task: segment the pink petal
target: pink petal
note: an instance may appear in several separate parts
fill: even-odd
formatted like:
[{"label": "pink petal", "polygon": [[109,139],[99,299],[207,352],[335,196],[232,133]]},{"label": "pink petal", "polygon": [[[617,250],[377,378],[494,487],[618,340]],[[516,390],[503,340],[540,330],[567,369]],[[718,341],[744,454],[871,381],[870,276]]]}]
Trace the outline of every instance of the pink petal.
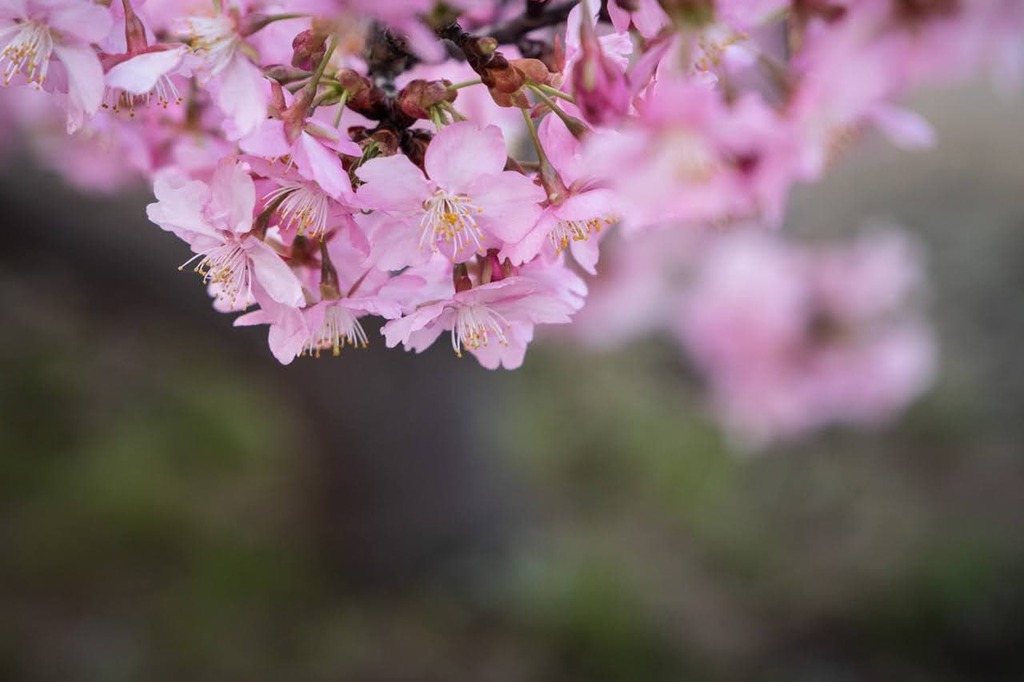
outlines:
[{"label": "pink petal", "polygon": [[158,201],[147,206],[148,219],[165,230],[173,232],[186,241],[192,241],[191,235],[200,234],[219,239],[219,234],[208,222],[203,212],[210,195],[208,185],[199,181],[187,181],[183,178],[172,177],[165,174],[158,174],[154,182],[154,195]]},{"label": "pink petal", "polygon": [[500,252],[501,258],[508,258],[515,266],[531,260],[540,254],[548,240],[549,234],[555,227],[559,219],[551,208],[544,210],[532,229],[518,242],[506,245]]},{"label": "pink petal", "polygon": [[212,196],[210,204],[210,217],[223,223],[226,229],[237,234],[248,232],[252,229],[253,214],[256,202],[256,192],[255,185],[246,168],[237,163],[231,162],[219,165],[212,178],[210,187]]},{"label": "pink petal", "polygon": [[928,149],[936,145],[936,134],[934,129],[928,121],[913,111],[895,106],[882,104],[875,107],[869,117],[890,140],[895,145],[903,149],[912,150],[919,150]]},{"label": "pink petal", "polygon": [[351,186],[348,174],[345,170],[341,160],[337,153],[327,148],[315,138],[307,133],[301,133],[296,143],[293,157],[297,167],[303,176],[317,183],[331,198],[338,199],[351,192]]},{"label": "pink petal", "polygon": [[153,90],[161,77],[166,75],[175,69],[181,62],[185,47],[158,51],[144,53],[120,63],[107,71],[106,80],[108,86],[122,90],[135,95],[143,95]]},{"label": "pink petal", "polygon": [[254,277],[273,300],[286,305],[297,307],[304,304],[305,300],[301,284],[292,270],[270,246],[255,238],[245,239],[244,248],[252,263]]},{"label": "pink petal", "polygon": [[356,170],[356,174],[364,183],[356,192],[361,207],[372,210],[395,211],[414,211],[422,209],[423,202],[433,194],[433,188],[417,167],[404,154],[371,159]]},{"label": "pink petal", "polygon": [[480,176],[500,173],[506,165],[507,151],[501,130],[494,125],[481,129],[469,121],[446,126],[434,137],[427,149],[424,164],[428,177],[453,193],[465,193],[468,187]]},{"label": "pink petal", "polygon": [[58,43],[53,45],[53,52],[64,65],[67,71],[69,97],[73,105],[90,115],[95,114],[102,102],[104,88],[102,67],[94,50],[86,45],[67,45]]},{"label": "pink petal", "polygon": [[384,213],[377,213],[370,216],[363,216],[359,221],[367,231],[371,247],[367,263],[383,270],[395,271],[410,266],[419,265],[429,261],[430,251],[420,246],[421,231],[414,218],[395,216]]},{"label": "pink petal", "polygon": [[242,137],[256,130],[267,117],[268,93],[269,87],[260,69],[243,56],[236,54],[212,82],[214,93],[214,99],[221,111],[229,118],[228,125],[230,136],[235,139]]},{"label": "pink petal", "polygon": [[105,39],[110,32],[113,25],[113,20],[108,9],[92,3],[77,1],[72,2],[42,3],[36,1],[34,5],[47,4],[51,5],[46,22],[48,26],[57,31],[64,37],[73,37],[85,43],[97,43]]},{"label": "pink petal", "polygon": [[493,341],[484,346],[470,351],[484,368],[493,370],[502,367],[508,370],[517,369],[523,364],[528,343],[533,339],[533,324],[512,323],[506,331],[507,344],[503,344]]},{"label": "pink petal", "polygon": [[[392,348],[401,343],[408,343],[412,334],[423,330],[433,323],[445,312],[446,302],[438,302],[424,307],[409,315],[386,323],[381,331],[385,337],[387,347]],[[435,325],[437,329],[437,336],[442,332],[439,325]]]},{"label": "pink petal", "polygon": [[291,153],[291,146],[287,141],[284,132],[283,122],[278,119],[267,119],[257,129],[239,140],[239,147],[246,153],[269,159],[274,159]]},{"label": "pink petal", "polygon": [[529,178],[517,172],[503,172],[494,176],[479,177],[470,187],[468,193],[476,207],[483,211],[477,220],[481,226],[503,242],[510,243],[520,242],[534,226],[541,213],[540,202],[544,200],[544,191]]}]

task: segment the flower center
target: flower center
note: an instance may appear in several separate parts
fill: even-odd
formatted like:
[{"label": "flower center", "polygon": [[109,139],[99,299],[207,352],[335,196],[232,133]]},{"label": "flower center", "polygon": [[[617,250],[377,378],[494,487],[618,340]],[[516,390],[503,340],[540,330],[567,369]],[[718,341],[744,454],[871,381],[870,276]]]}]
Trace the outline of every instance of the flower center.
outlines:
[{"label": "flower center", "polygon": [[194,51],[204,56],[210,71],[214,75],[225,69],[231,61],[241,41],[236,32],[234,23],[231,18],[223,15],[210,16],[212,17],[195,16],[185,19],[190,43]]},{"label": "flower center", "polygon": [[323,321],[318,330],[309,337],[303,349],[304,354],[315,357],[320,357],[321,351],[330,349],[335,357],[339,356],[346,344],[353,347],[368,348],[368,338],[361,324],[353,312],[339,305],[331,305],[326,309]]},{"label": "flower center", "polygon": [[0,63],[4,85],[9,85],[12,79],[19,73],[23,73],[29,81],[37,86],[41,86],[46,77],[49,62],[53,47],[53,41],[47,25],[34,21],[23,22],[0,54]]},{"label": "flower center", "polygon": [[561,219],[549,233],[549,238],[557,253],[561,253],[565,249],[574,241],[586,241],[591,234],[599,233],[604,225],[611,224],[611,220],[596,218],[571,220]]},{"label": "flower center", "polygon": [[451,335],[453,349],[458,357],[462,357],[462,351],[463,347],[474,350],[487,346],[492,336],[502,345],[508,345],[507,330],[510,324],[501,314],[484,305],[468,305],[456,307],[456,316]]},{"label": "flower center", "polygon": [[150,92],[140,95],[134,95],[125,91],[109,87],[105,89],[102,107],[116,114],[126,111],[130,118],[134,118],[136,105],[149,106],[155,96],[158,106],[167,109],[172,104],[180,104],[183,100],[171,77],[165,74],[159,77],[154,87]]},{"label": "flower center", "polygon": [[443,242],[453,247],[454,253],[458,253],[471,244],[475,252],[483,253],[482,241],[483,235],[476,221],[476,216],[483,211],[474,206],[468,197],[451,194],[440,188],[433,196],[424,202],[424,214],[420,222],[421,235],[420,246],[430,245],[434,251],[438,251],[438,243]]},{"label": "flower center", "polygon": [[317,238],[322,237],[327,229],[328,216],[330,205],[327,195],[300,183],[293,183],[273,190],[264,197],[265,204],[280,201],[278,212],[281,218],[281,225],[287,229],[296,229],[297,234]]},{"label": "flower center", "polygon": [[218,289],[217,294],[219,298],[229,301],[233,309],[240,299],[244,307],[248,305],[252,278],[247,254],[240,244],[233,241],[229,241],[206,252],[198,254],[180,266],[178,270],[183,270],[187,265],[198,260],[193,270],[202,277],[204,284],[216,284]]}]

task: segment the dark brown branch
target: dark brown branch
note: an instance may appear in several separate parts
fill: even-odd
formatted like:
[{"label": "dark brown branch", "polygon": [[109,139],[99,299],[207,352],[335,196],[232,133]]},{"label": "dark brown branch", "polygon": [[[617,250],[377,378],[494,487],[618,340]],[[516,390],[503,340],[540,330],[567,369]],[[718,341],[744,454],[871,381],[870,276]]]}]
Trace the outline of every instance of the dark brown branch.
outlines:
[{"label": "dark brown branch", "polygon": [[565,21],[573,7],[578,4],[578,0],[570,0],[565,2],[554,4],[536,16],[525,14],[498,26],[486,33],[501,44],[514,44],[531,31],[541,28],[556,25]]}]

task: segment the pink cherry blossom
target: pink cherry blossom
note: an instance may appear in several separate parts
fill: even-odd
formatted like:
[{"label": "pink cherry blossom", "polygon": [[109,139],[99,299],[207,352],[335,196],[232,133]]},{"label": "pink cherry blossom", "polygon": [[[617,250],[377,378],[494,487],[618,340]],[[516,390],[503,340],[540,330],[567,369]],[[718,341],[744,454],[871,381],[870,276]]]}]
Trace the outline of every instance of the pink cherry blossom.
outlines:
[{"label": "pink cherry blossom", "polygon": [[146,208],[151,221],[189,243],[196,256],[188,262],[197,262],[195,269],[207,283],[220,284],[220,295],[234,307],[246,307],[253,302],[253,286],[256,281],[273,301],[293,306],[301,305],[304,301],[301,284],[292,271],[270,244],[252,233],[254,211],[256,203],[255,186],[247,170],[238,163],[226,163],[219,166],[209,184],[196,180],[190,181],[166,175],[157,177],[154,189],[157,201]]},{"label": "pink cherry blossom", "polygon": [[492,125],[482,129],[467,121],[447,126],[435,136],[427,150],[424,173],[403,156],[372,159],[356,171],[363,183],[356,194],[361,206],[376,211],[374,218],[365,221],[369,237],[376,247],[370,257],[380,268],[393,269],[424,262],[432,252],[439,252],[456,262],[462,262],[493,247],[520,240],[533,226],[540,212],[539,205],[544,193],[527,176],[504,170],[508,153],[501,131]]},{"label": "pink cherry blossom", "polygon": [[227,131],[229,136],[236,139],[254,131],[266,117],[269,98],[269,83],[264,79],[262,71],[250,58],[236,19],[224,13],[214,13],[207,15],[196,15],[183,18],[182,32],[199,58],[203,69],[208,76],[206,83],[213,93],[214,100],[227,118]]},{"label": "pink cherry blossom", "polygon": [[154,187],[149,219],[186,243],[217,312],[239,312],[237,326],[266,325],[271,354],[285,365],[301,355],[333,355],[371,343],[371,319],[382,322],[386,345],[421,352],[447,331],[456,354],[471,353],[487,368],[518,367],[536,330],[602,348],[646,334],[675,334],[704,380],[713,412],[738,440],[755,446],[794,437],[832,423],[877,426],[903,409],[929,383],[936,347],[921,309],[922,257],[913,241],[889,229],[841,245],[813,247],[785,242],[786,208],[795,185],[819,182],[867,130],[880,132],[902,149],[920,149],[941,143],[930,124],[904,104],[915,89],[986,74],[1008,88],[1024,86],[1024,4],[1016,0],[957,2],[727,0],[699,3],[630,0],[530,3],[489,0],[231,0],[194,4],[163,0],[0,0],[0,71],[8,88],[0,90],[0,143],[29,152],[77,187],[108,193],[142,178]]},{"label": "pink cherry blossom", "polygon": [[570,304],[542,288],[530,278],[513,276],[505,279],[456,292],[448,298],[424,305],[411,314],[388,323],[382,331],[390,348],[402,343],[406,348],[421,352],[430,346],[445,331],[450,331],[452,349],[460,358],[464,349],[472,353],[485,368],[492,369],[502,366],[513,370],[522,364],[527,344],[532,340],[535,324],[569,323],[572,309]]},{"label": "pink cherry blossom", "polygon": [[555,175],[552,181],[558,185],[551,187],[542,211],[533,228],[518,243],[507,245],[501,253],[517,265],[531,260],[541,253],[549,261],[568,248],[577,263],[590,274],[595,274],[599,255],[598,243],[602,232],[617,221],[617,205],[615,193],[601,185],[600,178],[589,171],[584,164],[581,145],[556,117],[548,117],[539,125],[538,135]]},{"label": "pink cherry blossom", "polygon": [[830,423],[876,425],[892,417],[930,384],[935,362],[934,340],[912,303],[922,281],[919,258],[907,239],[898,233],[868,234],[850,246],[811,250],[789,245],[761,234],[742,233],[723,239],[702,259],[693,288],[685,298],[679,328],[682,340],[710,381],[713,403],[720,418],[741,442],[757,447],[778,439],[789,439]]},{"label": "pink cherry blossom", "polygon": [[48,89],[56,89],[67,94],[69,133],[79,128],[85,117],[95,114],[101,104],[103,93],[103,72],[97,55],[91,45],[104,39],[112,28],[112,20],[108,10],[87,0],[17,0],[0,6],[0,67],[4,86],[20,82],[29,82]]}]

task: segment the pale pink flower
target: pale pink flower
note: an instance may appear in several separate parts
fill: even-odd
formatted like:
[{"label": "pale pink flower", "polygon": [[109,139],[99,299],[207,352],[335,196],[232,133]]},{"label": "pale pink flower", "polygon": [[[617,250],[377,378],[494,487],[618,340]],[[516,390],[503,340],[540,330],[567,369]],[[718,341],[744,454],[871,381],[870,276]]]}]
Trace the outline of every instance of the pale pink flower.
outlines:
[{"label": "pale pink flower", "polygon": [[501,252],[517,266],[542,254],[549,262],[568,248],[576,261],[587,272],[595,274],[599,255],[598,243],[602,232],[617,220],[617,204],[614,192],[601,186],[600,178],[591,172],[584,163],[580,143],[555,116],[548,116],[539,124],[538,135],[546,156],[556,175],[541,214],[534,226],[518,243],[508,245]]},{"label": "pale pink flower", "polygon": [[40,87],[67,93],[68,129],[70,133],[80,127],[85,117],[95,114],[103,100],[103,72],[97,55],[91,44],[103,40],[111,30],[112,20],[108,10],[87,0],[9,0],[0,6],[0,73],[4,85],[26,81]]},{"label": "pale pink flower", "polygon": [[247,153],[270,160],[287,157],[303,177],[316,183],[327,195],[336,200],[351,199],[352,189],[348,173],[345,169],[339,154],[359,157],[362,153],[361,148],[350,140],[339,135],[337,131],[320,125],[310,120],[303,126],[293,144],[288,141],[284,122],[278,119],[267,119],[254,132],[238,141],[240,148]]},{"label": "pale pink flower", "polygon": [[208,78],[206,82],[218,107],[227,118],[226,123],[228,136],[236,139],[252,132],[266,119],[269,100],[269,83],[263,76],[262,70],[247,54],[248,49],[239,30],[237,18],[224,13],[212,13],[208,15],[195,15],[184,18],[182,33],[197,55]]},{"label": "pale pink flower", "polygon": [[230,303],[232,308],[245,308],[254,301],[253,286],[257,282],[272,300],[291,306],[301,306],[305,300],[300,282],[272,245],[252,233],[256,195],[254,183],[247,170],[236,162],[226,162],[219,166],[209,184],[167,174],[157,176],[153,190],[158,201],[147,206],[147,214],[151,221],[189,243],[196,256],[188,262],[198,261],[195,269],[206,283],[218,283],[221,298]]},{"label": "pale pink flower", "polygon": [[450,331],[452,350],[461,357],[464,350],[471,352],[485,368],[492,369],[502,366],[513,370],[522,364],[527,344],[532,340],[534,325],[569,322],[573,308],[568,302],[554,295],[532,279],[520,276],[513,277],[456,292],[445,299],[424,305],[411,314],[386,324],[382,330],[389,348],[402,343],[406,349],[421,352],[430,346],[445,331]]},{"label": "pale pink flower", "polygon": [[603,178],[605,185],[616,192],[620,220],[628,231],[655,225],[677,223],[693,224],[726,223],[758,216],[760,211],[780,206],[797,157],[777,135],[779,129],[766,124],[774,119],[769,111],[754,95],[730,106],[714,89],[678,80],[660,82],[647,95],[631,125],[619,130],[597,130],[585,139],[584,159],[591,172]]},{"label": "pale pink flower", "polygon": [[888,421],[929,385],[935,366],[935,341],[912,302],[922,283],[919,256],[908,240],[897,233],[868,235],[848,247],[811,249],[789,246],[762,233],[742,233],[721,239],[702,259],[693,288],[685,298],[679,328],[680,337],[709,382],[714,408],[729,430],[745,445],[759,447],[776,440],[790,439],[833,423],[872,426]]},{"label": "pale pink flower", "polygon": [[381,268],[394,270],[425,262],[433,252],[439,252],[458,263],[492,248],[519,241],[533,226],[540,212],[538,203],[543,200],[543,191],[524,175],[504,170],[508,154],[501,131],[492,125],[482,129],[466,121],[446,126],[431,141],[425,156],[425,174],[403,155],[371,159],[355,172],[364,183],[357,191],[357,198],[363,207],[375,212],[362,221],[373,246],[371,260]]},{"label": "pale pink flower", "polygon": [[183,46],[155,46],[136,54],[117,55],[115,59],[107,59],[105,80],[107,92],[104,98],[107,106],[113,109],[123,106],[133,112],[137,98],[148,103],[151,98],[155,97],[157,104],[165,108],[171,104],[179,104],[182,99],[177,86],[171,77],[180,72],[187,49]]}]

